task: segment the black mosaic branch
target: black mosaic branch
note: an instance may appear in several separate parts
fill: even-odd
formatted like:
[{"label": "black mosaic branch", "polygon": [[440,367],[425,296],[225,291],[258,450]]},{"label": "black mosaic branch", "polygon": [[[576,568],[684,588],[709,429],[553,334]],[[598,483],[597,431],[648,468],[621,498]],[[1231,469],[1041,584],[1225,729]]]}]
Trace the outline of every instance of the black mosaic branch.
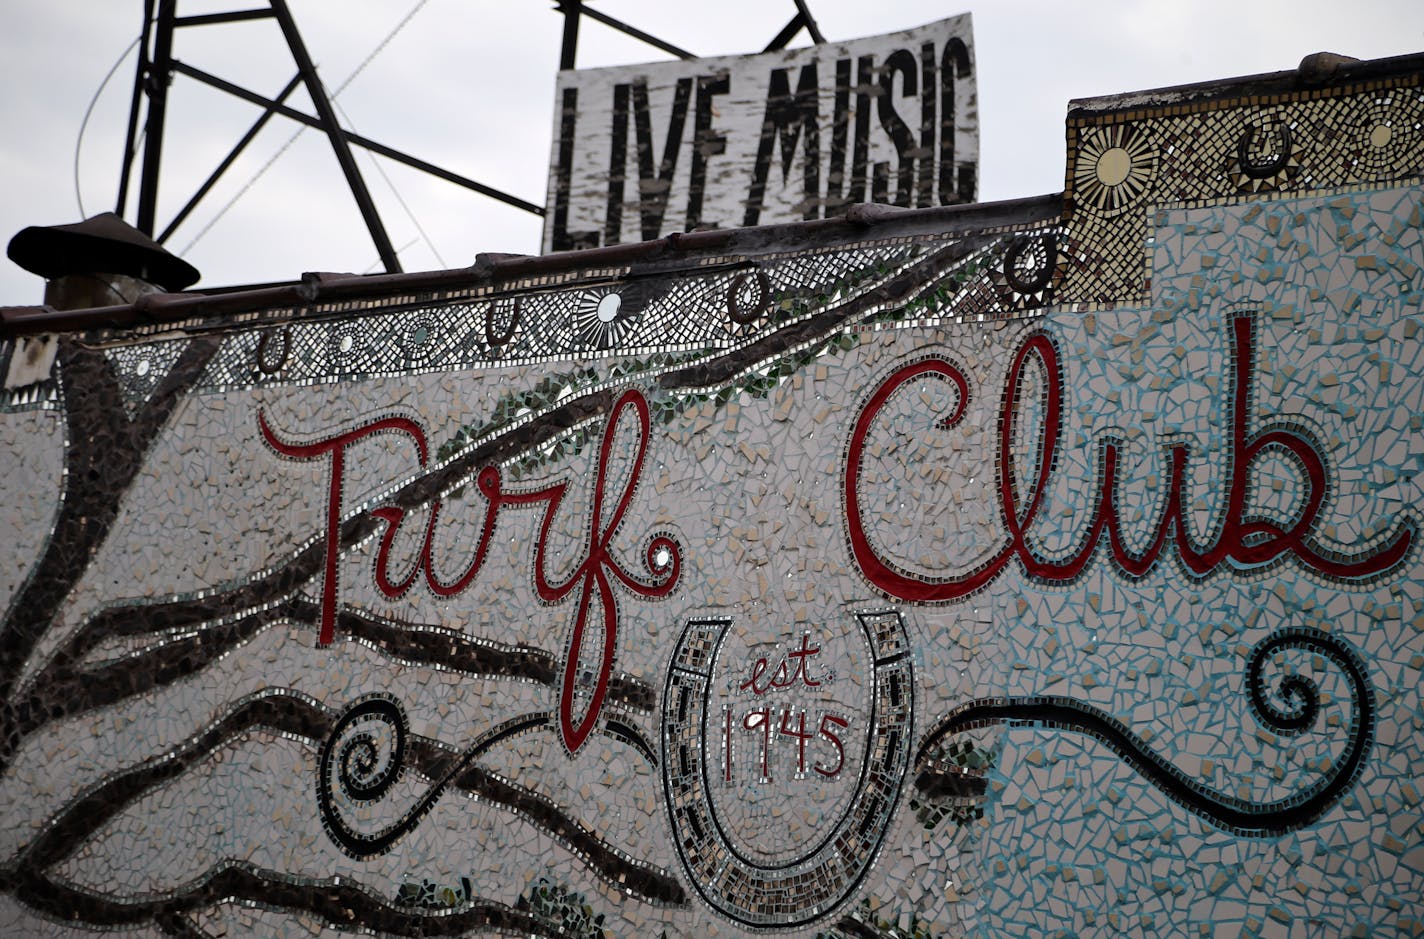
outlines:
[{"label": "black mosaic branch", "polygon": [[[111,777],[65,807],[19,854],[10,875],[22,900],[47,912],[45,903],[31,903],[21,892],[27,880],[49,883],[37,874],[70,857],[114,817],[154,788],[175,779],[233,739],[253,729],[262,728],[289,734],[315,743],[329,739],[337,722],[327,710],[302,696],[275,692],[247,698],[182,747]],[[471,764],[452,775],[450,768],[460,756],[421,737],[409,741],[408,766],[430,780],[453,776],[447,785],[513,811],[565,846],[599,876],[644,899],[667,904],[685,903],[685,892],[675,878],[612,847],[546,797],[506,781]],[[88,918],[91,923],[120,922]],[[498,735],[489,745],[508,735]]]},{"label": "black mosaic branch", "polygon": [[658,764],[658,757],[651,742],[635,727],[627,723],[614,718],[610,718],[605,721],[605,734],[619,740],[635,748],[652,767],[656,768]]},{"label": "black mosaic branch", "polygon": [[[221,621],[138,654],[93,667],[54,662],[15,704],[13,729],[17,742],[45,725],[148,692],[197,673],[279,621],[315,625],[319,612],[314,603],[295,598],[230,621]],[[449,628],[395,622],[347,609],[337,615],[337,633],[362,643],[406,664],[433,665],[472,677],[517,679],[552,686],[557,680],[555,656],[545,650],[481,642]],[[650,685],[630,676],[615,676],[610,682],[608,699],[644,713],[652,708],[653,692]]]},{"label": "black mosaic branch", "polygon": [[980,699],[955,708],[925,735],[917,752],[916,765],[923,770],[946,739],[967,730],[995,725],[1028,726],[1077,731],[1095,737],[1173,800],[1216,825],[1245,836],[1270,836],[1300,829],[1319,819],[1353,784],[1374,741],[1374,695],[1361,659],[1338,638],[1318,630],[1302,627],[1277,630],[1255,647],[1247,663],[1247,680],[1253,712],[1266,727],[1283,736],[1294,736],[1309,728],[1319,711],[1320,693],[1315,683],[1295,674],[1282,679],[1277,693],[1293,706],[1289,711],[1270,704],[1263,689],[1265,664],[1277,653],[1291,648],[1321,655],[1343,671],[1349,682],[1353,712],[1345,750],[1316,784],[1294,795],[1267,802],[1252,802],[1206,787],[1176,768],[1119,720],[1091,705],[1067,697],[1041,696]]},{"label": "black mosaic branch", "polygon": [[155,925],[166,935],[174,936],[180,939],[215,939],[210,934],[202,930],[186,915],[171,911],[163,911],[154,917]]},{"label": "black mosaic branch", "polygon": [[[104,542],[118,514],[122,497],[143,465],[149,449],[176,406],[219,348],[220,339],[208,337],[188,342],[171,369],[131,419],[124,410],[118,381],[105,354],[66,339],[59,342],[57,361],[66,425],[65,486],[50,539],[0,624],[0,702],[9,702],[17,679],[41,637],[50,629],[58,610],[88,566],[96,549]],[[7,764],[18,741],[13,731],[13,714],[6,708],[0,708],[0,768]]]},{"label": "black mosaic branch", "polygon": [[[511,678],[552,686],[559,679],[557,658],[548,651],[526,646],[513,647],[476,640],[461,632],[445,627],[400,623],[348,609],[338,612],[336,632],[369,645],[390,657],[408,664],[432,665],[474,677]],[[651,685],[633,676],[617,675],[610,679],[608,695],[610,701],[641,712],[651,711],[654,703],[654,693]],[[316,604],[298,600],[294,605],[303,621],[316,625],[319,614]]]},{"label": "black mosaic branch", "polygon": [[[308,914],[337,929],[370,931],[397,936],[458,936],[477,931],[495,931],[505,934],[555,936],[549,925],[529,914],[497,902],[479,899],[437,916],[393,906],[360,883],[338,877],[316,882],[305,882],[242,862],[225,862],[179,890],[153,899],[123,900],[102,896],[56,881],[35,870],[0,870],[0,889],[13,893],[20,902],[55,920],[98,928],[130,927],[153,922],[170,931],[188,915],[226,902],[250,903],[270,910]],[[190,929],[178,935],[202,936],[189,922]]]},{"label": "black mosaic branch", "polygon": [[230,740],[254,728],[263,727],[312,740],[320,739],[329,727],[331,719],[320,706],[291,694],[275,693],[251,697],[237,704],[223,717],[183,744],[167,753],[116,774],[68,804],[20,853],[16,866],[22,870],[45,870],[71,856],[98,830],[150,790],[180,776]]}]

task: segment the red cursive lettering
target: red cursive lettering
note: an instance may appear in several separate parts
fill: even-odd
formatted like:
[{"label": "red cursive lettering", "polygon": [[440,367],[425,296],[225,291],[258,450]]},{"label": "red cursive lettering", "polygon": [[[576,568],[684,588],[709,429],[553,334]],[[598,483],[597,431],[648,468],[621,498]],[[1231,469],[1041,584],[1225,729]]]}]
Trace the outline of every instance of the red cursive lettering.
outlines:
[{"label": "red cursive lettering", "polygon": [[[337,562],[340,546],[340,524],[346,448],[370,435],[382,432],[397,432],[413,437],[418,449],[420,466],[424,468],[428,459],[428,449],[424,432],[414,421],[401,417],[390,417],[379,419],[350,431],[307,444],[296,444],[281,440],[266,420],[264,412],[258,410],[259,427],[266,443],[283,456],[299,460],[315,459],[330,454],[332,462],[327,502],[325,541],[325,558],[318,646],[328,646],[334,639],[338,571]],[[389,545],[385,541],[382,546],[383,552]]]},{"label": "red cursive lettering", "polygon": [[[1104,540],[1115,568],[1131,579],[1145,576],[1170,542],[1180,563],[1190,575],[1201,578],[1223,566],[1236,570],[1252,570],[1290,556],[1310,570],[1334,580],[1359,580],[1391,571],[1408,555],[1417,533],[1413,519],[1403,520],[1386,539],[1351,555],[1321,545],[1315,537],[1317,517],[1333,484],[1316,442],[1306,432],[1283,421],[1272,421],[1252,434],[1247,431],[1254,366],[1254,334],[1250,318],[1240,315],[1231,321],[1231,429],[1226,460],[1225,499],[1214,537],[1197,543],[1185,521],[1187,501],[1184,486],[1190,451],[1184,443],[1168,447],[1168,497],[1146,548],[1134,553],[1124,539],[1118,493],[1119,444],[1103,441],[1096,499],[1079,547],[1060,558],[1045,557],[1032,546],[1029,536],[1047,491],[1061,432],[1063,408],[1062,372],[1055,343],[1044,333],[1032,333],[1018,350],[1007,374],[1000,417],[997,473],[999,508],[1007,543],[965,570],[941,574],[907,570],[882,557],[865,532],[859,486],[867,437],[884,404],[905,385],[929,376],[955,383],[960,397],[954,413],[938,425],[951,428],[962,418],[968,396],[968,381],[953,363],[934,357],[900,367],[875,388],[856,420],[849,442],[844,479],[844,505],[854,560],[868,579],[889,596],[908,601],[945,602],[966,596],[995,580],[1015,557],[1028,577],[1049,584],[1067,583],[1081,574]],[[1274,451],[1298,467],[1302,493],[1289,523],[1248,513],[1248,485],[1253,463]],[[1020,412],[1024,370],[1031,359],[1038,362],[1045,384],[1037,463],[1028,493],[1020,493],[1014,476],[1012,445]]]},{"label": "red cursive lettering", "polygon": [[767,658],[761,656],[753,665],[750,676],[738,686],[740,690],[751,690],[753,695],[760,696],[771,690],[780,690],[796,685],[798,678],[808,688],[820,687],[821,682],[812,678],[806,660],[822,651],[820,646],[809,646],[809,634],[803,633],[800,647],[789,652],[779,663],[773,674],[764,684],[761,680],[770,666]]},{"label": "red cursive lettering", "polygon": [[[650,415],[646,400],[637,391],[628,391],[615,403],[599,449],[588,538],[583,558],[566,578],[557,582],[549,575],[547,546],[552,525],[569,486],[565,480],[531,491],[505,491],[498,467],[484,467],[476,476],[476,487],[487,502],[483,523],[471,559],[459,574],[448,580],[437,571],[434,543],[442,509],[441,499],[433,499],[419,555],[405,576],[395,577],[390,570],[392,545],[408,511],[398,506],[382,506],[369,513],[384,524],[374,570],[375,585],[389,598],[403,595],[423,572],[425,585],[437,596],[452,597],[472,585],[488,554],[501,508],[544,505],[534,551],[533,580],[539,598],[552,605],[577,592],[578,599],[564,665],[559,702],[559,730],[570,754],[578,750],[596,725],[609,687],[617,640],[618,616],[615,582],[637,595],[653,599],[669,595],[680,575],[680,548],[670,537],[659,535],[650,540],[643,558],[647,576],[634,577],[610,548],[640,480],[649,435]],[[427,439],[418,424],[405,418],[386,418],[311,444],[297,445],[280,440],[259,411],[259,424],[266,441],[281,454],[298,460],[332,455],[332,479],[327,502],[326,561],[318,645],[327,645],[333,640],[337,594],[337,560],[340,546],[341,494],[347,446],[381,430],[407,433],[417,442],[421,468],[428,463]],[[595,601],[601,614],[602,648],[597,652],[594,685],[580,716],[576,714],[579,664]],[[613,441],[630,414],[637,445],[621,488],[610,498],[608,480]]]}]

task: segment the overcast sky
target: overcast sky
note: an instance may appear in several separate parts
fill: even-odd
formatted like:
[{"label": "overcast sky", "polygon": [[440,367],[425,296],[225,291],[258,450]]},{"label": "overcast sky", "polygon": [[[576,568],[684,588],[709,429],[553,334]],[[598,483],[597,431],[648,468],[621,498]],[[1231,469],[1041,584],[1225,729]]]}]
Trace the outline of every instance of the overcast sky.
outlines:
[{"label": "overcast sky", "polygon": [[[1069,99],[1290,69],[1308,53],[1327,50],[1367,59],[1424,51],[1424,3],[1417,0],[1217,0],[1173,3],[1000,0],[968,7],[939,0],[808,0],[826,38],[840,40],[900,30],[963,12],[973,13],[981,118],[981,200],[998,200],[1062,191],[1064,171],[1064,120]],[[546,0],[291,0],[294,15],[328,90],[336,90],[386,40],[386,44],[336,98],[349,127],[375,140],[539,204],[544,201],[562,18]],[[25,226],[69,223],[115,207],[135,56],[123,52],[141,31],[141,0],[6,0],[0,24],[0,108],[6,133],[0,151],[0,236],[7,240]],[[374,272],[378,259],[325,138],[308,130],[289,143],[297,125],[280,117],[272,122],[166,245],[203,271],[200,287],[291,280],[308,270]],[[357,158],[406,271],[468,266],[479,251],[538,252],[540,219],[359,150]],[[179,75],[172,84],[158,215],[161,230],[260,113],[246,103]],[[727,0],[697,4],[671,0],[593,0],[599,9],[702,56],[737,54],[761,50],[795,12],[793,0]],[[273,97],[296,71],[273,20],[180,30],[174,57]],[[595,22],[584,21],[579,67],[629,64],[668,57]],[[39,303],[43,283],[6,259],[0,262],[0,304]],[[180,15],[242,9],[258,3],[179,0]],[[90,100],[95,102],[77,155],[76,142]],[[310,100],[299,90],[290,103],[310,111]],[[121,64],[96,99],[104,74]],[[136,200],[131,192],[126,218],[133,222]]]}]

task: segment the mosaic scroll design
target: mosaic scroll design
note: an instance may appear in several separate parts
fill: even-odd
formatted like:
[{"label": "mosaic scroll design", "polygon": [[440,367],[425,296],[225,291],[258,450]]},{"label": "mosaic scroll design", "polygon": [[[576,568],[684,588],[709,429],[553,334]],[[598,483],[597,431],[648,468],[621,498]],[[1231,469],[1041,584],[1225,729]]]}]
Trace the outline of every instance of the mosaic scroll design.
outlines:
[{"label": "mosaic scroll design", "polygon": [[1344,733],[1345,747],[1315,783],[1277,800],[1257,802],[1213,789],[1189,777],[1156,751],[1125,723],[1090,703],[1060,696],[1034,696],[981,699],[963,704],[938,720],[921,741],[915,758],[921,781],[926,783],[943,763],[942,750],[948,739],[969,730],[999,725],[1081,733],[1095,738],[1177,803],[1216,825],[1245,836],[1268,837],[1299,829],[1314,823],[1352,787],[1370,753],[1375,734],[1374,690],[1361,657],[1338,637],[1311,627],[1286,627],[1271,633],[1251,650],[1246,667],[1247,696],[1252,714],[1263,727],[1284,738],[1295,737],[1315,727],[1322,703],[1321,689],[1310,677],[1297,673],[1284,674],[1272,690],[1268,684],[1268,665],[1283,652],[1301,651],[1319,655],[1340,670],[1348,682],[1352,718]]},{"label": "mosaic scroll design", "polygon": [[[605,842],[543,795],[494,776],[475,765],[480,756],[499,744],[523,734],[552,731],[557,718],[545,712],[512,717],[479,735],[463,752],[442,754],[438,748],[412,740],[407,715],[397,700],[383,692],[373,692],[350,704],[334,722],[319,749],[316,788],[318,811],[327,835],[350,856],[362,861],[386,853],[417,827],[446,791],[479,792],[507,806],[541,830],[580,853],[590,868],[618,887],[652,903],[677,906],[687,902],[682,886],[666,872],[636,860]],[[430,782],[422,796],[377,831],[363,831],[351,816],[384,800],[402,777],[415,771]],[[657,759],[651,745],[633,725],[611,718],[599,728],[607,737],[628,744],[655,767]]]}]

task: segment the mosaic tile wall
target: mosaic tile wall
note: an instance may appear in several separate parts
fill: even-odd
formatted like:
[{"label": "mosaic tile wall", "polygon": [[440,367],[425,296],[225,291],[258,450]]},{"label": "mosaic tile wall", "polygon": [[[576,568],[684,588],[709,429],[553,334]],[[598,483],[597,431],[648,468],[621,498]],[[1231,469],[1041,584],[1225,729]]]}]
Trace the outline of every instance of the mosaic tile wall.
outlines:
[{"label": "mosaic tile wall", "polygon": [[1290,83],[1274,82],[1232,90],[1165,93],[1166,102],[1148,100],[1138,107],[1078,108],[1069,117],[1066,191],[1071,221],[1066,240],[1089,260],[1061,301],[1107,304],[1146,300],[1155,267],[1153,253],[1142,248],[1162,220],[1153,218],[1153,208],[1294,197],[1309,192],[1418,179],[1424,160],[1424,86],[1417,61],[1353,83],[1328,84],[1304,74]]},{"label": "mosaic tile wall", "polygon": [[[138,332],[62,336],[55,381],[8,397],[0,419],[0,477],[10,538],[1,543],[0,932],[9,935],[416,935],[932,937],[1022,935],[1260,936],[1418,934],[1423,928],[1424,573],[1419,552],[1424,369],[1424,198],[1411,149],[1375,179],[1329,177],[1285,195],[1141,196],[1132,222],[1085,239],[1083,209],[958,233],[874,236],[816,248],[794,244],[649,268],[598,270],[362,309],[317,306]],[[1133,239],[1151,282],[1093,301],[1124,269],[1103,260]],[[1177,117],[1137,115],[1154,135]]]}]

